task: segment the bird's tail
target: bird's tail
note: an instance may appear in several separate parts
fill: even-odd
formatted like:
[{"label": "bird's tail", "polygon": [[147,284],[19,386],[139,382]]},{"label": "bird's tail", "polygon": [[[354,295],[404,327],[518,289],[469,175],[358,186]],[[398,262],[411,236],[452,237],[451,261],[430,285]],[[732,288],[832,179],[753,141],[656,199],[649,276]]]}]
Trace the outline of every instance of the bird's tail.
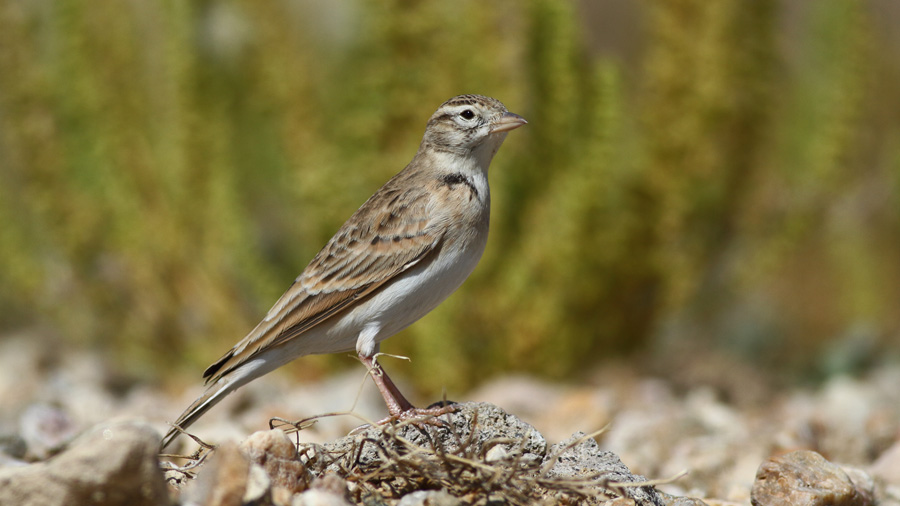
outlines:
[{"label": "bird's tail", "polygon": [[227,381],[225,382],[218,382],[210,385],[203,394],[192,403],[178,418],[162,440],[160,447],[161,452],[173,441],[186,429],[196,421],[211,408],[239,386],[234,384],[234,382]]},{"label": "bird's tail", "polygon": [[207,388],[205,392],[188,407],[176,420],[161,442],[160,451],[164,449],[186,429],[210,409],[232,392],[251,381],[289,362],[294,357],[289,354],[285,354],[282,350],[273,349],[241,364],[215,379]]},{"label": "bird's tail", "polygon": [[161,442],[160,451],[164,449],[186,429],[210,409],[232,392],[254,379],[267,373],[283,364],[283,360],[273,360],[261,357],[248,362],[220,377],[207,387],[206,391],[183,412],[174,423]]}]

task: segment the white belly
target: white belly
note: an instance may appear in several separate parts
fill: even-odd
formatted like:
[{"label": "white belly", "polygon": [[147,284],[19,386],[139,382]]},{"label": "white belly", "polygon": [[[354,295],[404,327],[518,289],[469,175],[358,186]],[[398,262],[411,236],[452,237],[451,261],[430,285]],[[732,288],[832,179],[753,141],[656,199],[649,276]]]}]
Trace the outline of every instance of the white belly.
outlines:
[{"label": "white belly", "polygon": [[437,256],[428,262],[410,269],[344,317],[334,329],[340,335],[352,334],[357,352],[370,356],[374,353],[376,344],[401,331],[430,312],[461,286],[479,262],[486,244],[487,229],[480,233],[475,233],[467,243],[455,248],[444,246]]}]

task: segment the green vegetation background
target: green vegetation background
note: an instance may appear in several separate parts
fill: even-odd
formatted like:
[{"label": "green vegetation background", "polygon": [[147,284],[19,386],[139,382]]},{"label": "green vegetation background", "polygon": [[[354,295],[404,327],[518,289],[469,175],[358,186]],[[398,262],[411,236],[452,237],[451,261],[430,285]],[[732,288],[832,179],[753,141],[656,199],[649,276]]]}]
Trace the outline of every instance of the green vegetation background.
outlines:
[{"label": "green vegetation background", "polygon": [[[0,0],[0,331],[37,327],[78,345],[105,351],[125,369],[149,378],[200,371],[248,331],[352,211],[413,156],[429,114],[445,99],[462,92],[494,95],[531,123],[510,135],[492,167],[493,221],[488,251],[470,281],[433,314],[387,343],[385,351],[412,356],[411,365],[388,366],[428,389],[462,389],[503,370],[525,370],[572,380],[597,363],[621,357],[674,364],[697,355],[728,356],[777,369],[825,372],[896,352],[900,331],[900,11],[891,1],[658,0],[649,2],[536,0],[452,1],[356,0],[342,3],[304,0],[242,1]],[[303,360],[294,373],[308,377],[351,360],[335,357]]]}]

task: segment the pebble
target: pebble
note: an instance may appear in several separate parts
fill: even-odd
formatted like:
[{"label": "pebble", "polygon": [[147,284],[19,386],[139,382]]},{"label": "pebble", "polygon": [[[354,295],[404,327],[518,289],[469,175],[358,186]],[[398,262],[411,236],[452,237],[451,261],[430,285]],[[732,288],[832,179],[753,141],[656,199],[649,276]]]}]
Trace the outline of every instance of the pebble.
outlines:
[{"label": "pebble", "polygon": [[663,499],[653,487],[645,486],[605,487],[602,483],[637,483],[648,481],[645,477],[632,474],[626,465],[612,452],[601,450],[595,440],[582,433],[575,433],[570,438],[550,447],[544,465],[553,464],[547,472],[547,478],[573,479],[597,476],[596,491],[605,495],[612,495],[627,499],[640,506],[663,506]]},{"label": "pebble", "polygon": [[751,494],[751,501],[754,506],[867,506],[875,504],[871,478],[865,480],[863,471],[853,472],[857,477],[856,482],[840,467],[828,461],[814,451],[799,450],[773,457],[762,464],[758,470]]},{"label": "pebble", "polygon": [[[257,482],[253,487],[247,487],[250,476],[250,462],[234,443],[224,443],[217,448],[207,462],[202,465],[196,479],[188,484],[184,493],[189,504],[197,504],[205,506],[223,506],[240,505],[244,503],[245,495],[249,488],[252,497],[259,498],[259,488],[268,489]],[[258,475],[254,478],[259,479]]]},{"label": "pebble", "polygon": [[79,504],[98,506],[154,506],[169,503],[168,491],[156,457],[160,434],[144,423],[136,422],[111,422],[98,425],[76,439],[51,460],[22,466],[0,469],[0,504],[23,506],[65,506]]},{"label": "pebble", "polygon": [[396,506],[459,506],[463,504],[461,500],[444,491],[426,490],[428,491],[417,491],[406,495],[398,501]]},{"label": "pebble", "polygon": [[889,484],[900,487],[900,439],[895,444],[882,453],[869,468],[870,473],[877,478]]},{"label": "pebble", "polygon": [[277,430],[260,431],[253,434],[240,444],[240,450],[252,463],[261,468],[271,481],[273,501],[277,504],[288,504],[294,494],[302,492],[309,488],[313,476],[300,461],[296,446],[291,442],[283,431]]}]

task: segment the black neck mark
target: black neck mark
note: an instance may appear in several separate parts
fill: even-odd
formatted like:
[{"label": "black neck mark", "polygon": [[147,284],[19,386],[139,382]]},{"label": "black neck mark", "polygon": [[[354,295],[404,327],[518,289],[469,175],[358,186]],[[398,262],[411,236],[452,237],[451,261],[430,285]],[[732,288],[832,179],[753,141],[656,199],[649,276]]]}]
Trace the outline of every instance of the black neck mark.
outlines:
[{"label": "black neck mark", "polygon": [[455,185],[461,184],[466,185],[471,191],[475,197],[479,197],[479,191],[469,177],[460,173],[453,173],[449,174],[445,174],[439,177],[439,181],[442,185],[446,185],[452,189]]}]

